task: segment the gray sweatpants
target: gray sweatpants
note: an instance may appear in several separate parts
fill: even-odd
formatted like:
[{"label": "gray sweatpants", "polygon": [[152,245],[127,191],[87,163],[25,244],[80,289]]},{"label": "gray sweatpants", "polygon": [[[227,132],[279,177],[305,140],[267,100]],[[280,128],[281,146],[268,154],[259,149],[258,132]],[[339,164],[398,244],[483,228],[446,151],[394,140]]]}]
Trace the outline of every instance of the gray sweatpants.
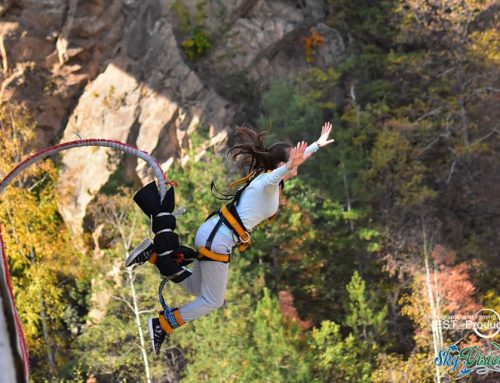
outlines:
[{"label": "gray sweatpants", "polygon": [[[197,298],[181,307],[180,310],[181,317],[187,322],[195,319],[207,314],[223,305],[227,282],[229,263],[225,263],[214,261],[202,261],[194,260],[192,270],[192,275],[180,283],[187,292],[197,297]],[[219,229],[212,242],[211,251],[222,254],[230,254],[231,250],[235,243],[234,239],[227,235],[227,228],[224,230]],[[195,245],[196,249],[205,245],[214,225],[217,220],[217,216],[215,216],[204,222],[198,229],[195,238]]]}]

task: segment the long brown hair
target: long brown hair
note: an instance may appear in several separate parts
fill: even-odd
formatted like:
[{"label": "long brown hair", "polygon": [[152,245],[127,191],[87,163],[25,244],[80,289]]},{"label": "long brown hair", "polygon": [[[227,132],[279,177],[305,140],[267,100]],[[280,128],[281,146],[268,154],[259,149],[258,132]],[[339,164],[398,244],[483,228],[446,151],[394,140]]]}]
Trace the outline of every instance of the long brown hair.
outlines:
[{"label": "long brown hair", "polygon": [[260,133],[246,126],[236,127],[234,135],[237,142],[229,149],[228,154],[232,156],[232,159],[242,166],[249,166],[249,172],[254,170],[259,171],[274,170],[280,162],[287,162],[292,144],[285,142],[277,142],[268,147],[264,146],[264,138],[267,132]]}]

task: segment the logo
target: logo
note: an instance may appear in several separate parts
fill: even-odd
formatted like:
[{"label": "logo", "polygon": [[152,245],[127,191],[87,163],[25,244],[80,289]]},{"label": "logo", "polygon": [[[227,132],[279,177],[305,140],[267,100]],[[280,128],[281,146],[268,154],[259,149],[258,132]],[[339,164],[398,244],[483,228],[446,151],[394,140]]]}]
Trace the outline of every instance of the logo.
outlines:
[{"label": "logo", "polygon": [[437,319],[433,320],[433,327],[448,330],[473,330],[475,334],[482,338],[487,339],[493,338],[500,333],[500,315],[493,309],[484,308],[472,315],[456,315],[444,316]]},{"label": "logo", "polygon": [[473,330],[478,336],[486,339],[495,337],[500,331],[500,315],[494,310],[485,308],[478,311],[475,315],[476,320],[474,324]]},{"label": "logo", "polygon": [[494,350],[487,353],[483,353],[479,346],[466,347],[461,349],[456,345],[452,345],[439,351],[437,356],[434,360],[434,364],[437,366],[449,367],[449,372],[455,374],[458,370],[458,374],[455,379],[459,379],[468,375],[475,371],[478,375],[484,375],[490,372],[500,372],[500,344],[493,342]]}]

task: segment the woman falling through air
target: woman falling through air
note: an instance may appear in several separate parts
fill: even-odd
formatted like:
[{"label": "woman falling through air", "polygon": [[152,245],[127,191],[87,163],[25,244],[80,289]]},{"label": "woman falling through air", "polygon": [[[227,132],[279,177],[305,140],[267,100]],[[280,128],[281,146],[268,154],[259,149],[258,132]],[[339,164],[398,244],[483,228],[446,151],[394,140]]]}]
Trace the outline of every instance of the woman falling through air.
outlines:
[{"label": "woman falling through air", "polygon": [[[152,195],[142,191],[152,186],[157,193],[156,187],[153,183],[140,190],[133,199],[147,215],[152,217],[152,225],[155,235],[154,242],[147,238],[127,258],[125,266],[139,265],[147,261],[156,265],[164,277],[182,285],[187,292],[195,296],[194,300],[178,308],[160,311],[158,317],[148,319],[149,331],[154,350],[158,354],[163,341],[175,328],[209,313],[223,305],[227,282],[230,257],[233,249],[237,244],[242,251],[249,246],[252,229],[263,221],[274,216],[278,209],[280,191],[285,181],[297,175],[298,167],[316,151],[334,141],[328,138],[333,125],[328,122],[323,125],[319,139],[309,146],[304,142],[299,142],[296,146],[283,142],[278,142],[268,147],[263,146],[263,135],[247,127],[237,128],[235,134],[240,141],[228,150],[233,159],[249,167],[249,175],[238,182],[245,184],[235,193],[231,202],[226,205],[216,214],[212,215],[198,228],[195,238],[196,251],[179,245],[177,234],[173,233],[175,226],[175,218],[172,213],[173,209],[173,187],[171,195],[166,197],[161,208],[159,202],[153,207],[143,207],[150,204],[151,200],[144,201],[143,195]],[[190,271],[182,266],[192,262],[193,266]]]}]

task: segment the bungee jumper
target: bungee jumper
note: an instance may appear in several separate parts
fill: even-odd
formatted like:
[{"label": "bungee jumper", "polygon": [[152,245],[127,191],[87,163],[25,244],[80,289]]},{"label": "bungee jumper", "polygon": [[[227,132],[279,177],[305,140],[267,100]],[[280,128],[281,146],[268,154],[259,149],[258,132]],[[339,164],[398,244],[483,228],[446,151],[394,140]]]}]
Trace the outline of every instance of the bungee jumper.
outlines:
[{"label": "bungee jumper", "polygon": [[[223,305],[227,282],[229,263],[233,249],[237,246],[241,253],[251,245],[251,233],[256,226],[267,219],[273,220],[278,210],[280,192],[283,188],[285,181],[297,175],[298,167],[320,148],[333,143],[334,139],[328,139],[333,124],[326,122],[323,126],[318,140],[309,146],[303,141],[294,145],[284,142],[277,142],[268,147],[263,144],[264,134],[247,127],[236,128],[235,135],[240,141],[229,149],[232,159],[249,168],[248,175],[232,183],[230,187],[240,187],[233,195],[221,195],[228,203],[219,210],[209,215],[197,230],[194,242],[195,249],[180,245],[178,236],[175,232],[176,226],[174,183],[170,182],[170,187],[162,200],[154,181],[139,190],[133,198],[135,202],[147,216],[151,218],[151,230],[154,235],[153,240],[147,238],[129,254],[125,263],[125,267],[135,267],[148,262],[155,265],[164,279],[159,288],[159,297],[162,308],[157,317],[148,318],[149,333],[155,353],[159,354],[162,343],[175,329],[215,310]],[[162,294],[163,287],[169,280],[182,286],[189,293],[195,296],[194,300],[180,307],[171,307],[166,304]],[[192,264],[191,270],[185,266]],[[212,191],[216,185],[212,182]]]}]

